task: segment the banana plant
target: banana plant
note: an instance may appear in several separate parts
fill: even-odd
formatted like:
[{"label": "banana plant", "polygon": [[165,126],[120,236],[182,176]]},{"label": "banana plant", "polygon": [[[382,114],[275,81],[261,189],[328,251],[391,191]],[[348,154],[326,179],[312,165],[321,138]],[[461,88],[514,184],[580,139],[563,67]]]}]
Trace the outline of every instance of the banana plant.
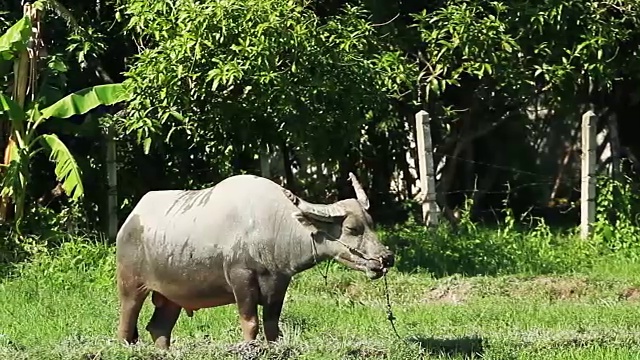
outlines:
[{"label": "banana plant", "polygon": [[8,29],[0,38],[0,60],[12,60],[15,56],[16,53],[25,49],[31,32],[31,23],[29,17],[23,17]]},{"label": "banana plant", "polygon": [[2,189],[0,195],[12,197],[15,204],[15,216],[16,220],[20,219],[24,212],[26,192],[29,179],[29,173],[30,164],[35,155],[41,151],[49,152],[49,159],[55,163],[55,174],[69,198],[74,201],[79,200],[84,194],[81,169],[72,154],[64,143],[54,134],[39,134],[38,129],[45,122],[84,114],[101,105],[111,105],[128,99],[129,95],[123,83],[101,85],[84,89],[66,96],[48,107],[40,110],[37,103],[27,110],[23,110],[15,101],[0,93],[0,110],[11,123],[13,131],[12,136],[16,140],[10,151],[10,162],[4,166],[6,171],[1,183]]},{"label": "banana plant", "polygon": [[[8,97],[0,91],[0,121],[8,121],[10,131],[3,136],[9,135],[7,147],[4,152],[4,161],[0,166],[3,170],[0,185],[0,204],[3,211],[7,208],[4,199],[11,198],[15,206],[15,219],[18,224],[25,210],[25,201],[30,175],[30,164],[35,155],[42,151],[48,152],[50,160],[55,163],[55,175],[70,199],[76,201],[83,197],[84,192],[81,169],[66,145],[54,134],[42,134],[38,131],[41,125],[46,122],[84,114],[101,105],[111,105],[127,99],[128,95],[123,84],[114,84],[102,85],[84,89],[64,97],[48,107],[41,109],[34,91],[37,78],[37,54],[32,47],[39,42],[39,32],[34,33],[34,24],[40,22],[38,12],[49,7],[69,22],[73,28],[79,28],[68,11],[55,0],[40,0],[24,6],[24,16],[0,36],[0,76],[4,73],[2,65],[13,63],[14,77],[12,97]],[[32,96],[32,102],[26,103],[28,90]]]}]

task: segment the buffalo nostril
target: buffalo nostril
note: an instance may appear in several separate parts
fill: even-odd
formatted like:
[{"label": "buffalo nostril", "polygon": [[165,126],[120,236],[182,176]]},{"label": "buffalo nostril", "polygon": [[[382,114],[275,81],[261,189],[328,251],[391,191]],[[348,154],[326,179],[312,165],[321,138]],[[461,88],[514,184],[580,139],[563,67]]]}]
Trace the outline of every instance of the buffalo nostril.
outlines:
[{"label": "buffalo nostril", "polygon": [[394,265],[394,255],[392,254],[391,254],[384,256],[382,259],[382,265],[385,267],[393,267]]}]

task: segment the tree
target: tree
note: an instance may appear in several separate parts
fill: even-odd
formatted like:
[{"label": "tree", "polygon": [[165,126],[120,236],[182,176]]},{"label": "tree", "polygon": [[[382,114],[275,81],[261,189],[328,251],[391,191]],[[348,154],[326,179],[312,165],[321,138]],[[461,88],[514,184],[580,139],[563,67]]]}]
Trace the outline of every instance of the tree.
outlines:
[{"label": "tree", "polygon": [[136,34],[143,49],[125,75],[132,81],[133,101],[129,104],[130,118],[128,131],[137,133],[149,151],[152,139],[158,139],[155,152],[169,152],[174,182],[188,176],[184,170],[190,167],[187,153],[192,153],[210,168],[228,168],[219,174],[225,176],[234,170],[227,167],[237,159],[242,170],[264,146],[283,149],[287,143],[304,149],[319,161],[338,160],[360,136],[362,126],[373,118],[389,116],[389,101],[403,97],[417,68],[377,34],[361,7],[346,6],[335,16],[320,18],[298,1],[255,0],[226,2],[181,0],[172,4],[158,0],[124,0],[123,7],[130,31]]}]

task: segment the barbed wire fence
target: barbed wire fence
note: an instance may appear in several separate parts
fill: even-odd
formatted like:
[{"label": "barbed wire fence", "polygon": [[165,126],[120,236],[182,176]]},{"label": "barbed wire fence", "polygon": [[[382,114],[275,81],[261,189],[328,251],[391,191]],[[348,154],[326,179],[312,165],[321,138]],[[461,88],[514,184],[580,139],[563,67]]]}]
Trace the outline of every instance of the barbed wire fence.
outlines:
[{"label": "barbed wire fence", "polygon": [[[439,154],[439,165],[444,161],[452,161],[470,163],[476,166],[489,168],[521,176],[517,181],[509,181],[501,185],[486,187],[478,187],[478,174],[482,172],[478,167],[474,169],[476,179],[473,188],[457,188],[449,190],[446,181],[436,179],[441,173],[437,172],[433,158],[434,152],[432,146],[429,114],[423,110],[416,114],[416,130],[416,134],[410,135],[415,141],[418,158],[409,160],[414,163],[410,170],[408,185],[417,188],[406,191],[401,190],[406,174],[393,175],[397,189],[391,189],[398,194],[403,193],[420,203],[422,210],[422,219],[426,226],[436,225],[442,215],[440,207],[444,197],[453,195],[480,196],[504,195],[508,199],[518,196],[520,192],[536,189],[542,193],[550,193],[550,196],[538,196],[538,200],[527,205],[525,213],[535,210],[544,210],[554,206],[562,212],[579,211],[583,239],[590,235],[591,226],[595,221],[596,153],[596,115],[589,111],[582,116],[582,144],[579,148],[581,160],[580,186],[576,186],[575,166],[571,166],[572,173],[550,175],[522,169],[516,167],[447,154]],[[337,180],[338,174],[333,173],[334,169],[327,164],[302,164],[298,170],[292,169],[295,177],[313,183],[315,178],[326,185]],[[284,186],[285,169],[280,169],[284,164],[281,154],[277,155],[267,152],[258,153],[261,173]],[[490,207],[475,210],[477,214],[488,213],[496,214],[502,209]],[[559,186],[563,186],[563,192],[572,194],[559,199],[555,196]],[[193,173],[208,173],[211,169],[194,169]],[[580,198],[578,203],[575,198],[578,193]],[[212,184],[202,184],[202,186],[212,186]],[[411,184],[417,181],[417,186]]]},{"label": "barbed wire fence", "polygon": [[[579,193],[580,189],[573,177],[560,177],[524,170],[514,167],[473,160],[443,154],[443,158],[452,159],[463,162],[503,171],[515,175],[525,175],[536,180],[527,182],[517,181],[508,181],[497,186],[505,188],[503,190],[489,189],[479,189],[476,185],[472,188],[443,191],[437,190],[440,195],[463,195],[467,198],[474,199],[474,195],[480,194],[482,196],[501,195],[503,206],[499,207],[490,206],[487,208],[473,209],[473,215],[483,219],[485,214],[492,216],[496,221],[505,216],[505,208],[511,209],[507,204],[511,198],[518,196],[520,192],[530,192],[551,193],[547,196],[536,196],[537,200],[526,205],[519,216],[521,220],[528,218],[531,223],[535,217],[534,213],[555,211],[560,214],[567,214],[571,212],[578,212],[580,207],[580,201],[573,199],[570,193],[575,192]],[[561,185],[564,189],[565,196],[557,197],[557,190]],[[460,212],[458,208],[453,214],[459,219]]]},{"label": "barbed wire fence", "polygon": [[481,190],[476,188],[470,189],[461,189],[443,192],[443,194],[449,194],[466,193],[480,191],[486,194],[508,194],[518,190],[518,189],[536,186],[546,186],[560,184],[560,185],[571,186],[573,190],[577,191],[581,190],[572,182],[565,179],[534,172],[523,170],[513,167],[502,165],[493,164],[486,162],[471,160],[464,158],[444,154],[443,157],[453,159],[464,162],[471,163],[475,165],[480,165],[509,172],[515,174],[519,174],[531,176],[540,179],[539,181],[524,183],[511,187],[509,184],[504,184],[510,188],[507,190],[500,191],[494,190]]},{"label": "barbed wire fence", "polygon": [[[416,120],[419,173],[420,192],[417,198],[421,203],[424,224],[428,226],[437,224],[441,215],[441,211],[438,202],[443,203],[443,195],[458,193],[474,194],[479,191],[483,194],[500,194],[511,195],[520,188],[545,185],[553,185],[555,191],[560,183],[565,182],[561,175],[554,177],[511,167],[463,158],[445,154],[442,158],[472,163],[519,174],[535,177],[536,181],[528,183],[522,183],[513,188],[509,187],[503,191],[483,190],[478,188],[449,191],[439,191],[435,185],[436,170],[434,166],[429,114],[423,110],[415,115]],[[580,188],[576,189],[570,182],[571,189],[580,193],[580,228],[581,236],[584,240],[589,237],[596,215],[596,151],[597,145],[596,134],[596,116],[593,112],[589,111],[582,116],[581,133],[581,171]]]},{"label": "barbed wire fence", "polygon": [[[429,114],[423,110],[416,114],[416,130],[415,143],[418,155],[417,159],[407,159],[410,164],[410,176],[409,183],[417,182],[410,191],[403,187],[405,174],[394,174],[392,180],[392,190],[400,200],[407,199],[404,195],[420,203],[423,209],[423,222],[427,225],[436,225],[441,217],[440,203],[445,203],[442,196],[457,195],[472,196],[479,193],[483,196],[502,195],[509,199],[519,196],[521,192],[536,188],[539,193],[546,193],[546,196],[537,196],[537,200],[525,206],[525,213],[535,210],[548,210],[552,208],[562,213],[577,212],[582,216],[581,225],[584,237],[588,237],[591,224],[595,223],[595,196],[596,174],[595,167],[596,149],[595,114],[588,112],[582,116],[582,146],[576,146],[582,160],[580,180],[576,181],[575,165],[567,166],[572,169],[562,173],[551,175],[500,164],[447,154],[439,154],[439,165],[444,161],[451,160],[499,170],[515,175],[524,175],[519,179],[502,183],[504,189],[496,190],[496,186],[486,189],[475,186],[470,188],[442,189],[448,187],[447,182],[437,178],[441,173],[436,171],[433,156]],[[309,186],[325,187],[325,201],[336,197],[335,189],[327,190],[326,185],[337,183],[339,176],[335,171],[336,164],[327,164],[317,163],[312,157],[306,158],[309,154],[295,153],[297,166],[290,169],[297,181]],[[284,162],[281,154],[274,153],[270,150],[264,150],[258,155],[261,174],[283,185],[287,182],[285,178]],[[495,214],[502,209],[490,208],[473,210],[476,214],[489,213]],[[572,196],[556,197],[559,187],[563,187],[563,192]],[[476,171],[476,186],[479,171]],[[579,202],[575,196],[580,196]],[[527,181],[524,176],[532,180]]]},{"label": "barbed wire fence", "polygon": [[[536,220],[544,218],[545,223],[551,221],[560,224],[576,221],[576,217],[579,213],[580,203],[575,197],[580,191],[580,187],[576,183],[575,176],[566,176],[550,175],[521,169],[516,167],[474,160],[466,158],[442,154],[443,161],[454,159],[460,162],[472,164],[486,169],[476,168],[474,186],[467,188],[458,187],[453,190],[442,190],[445,184],[440,177],[436,187],[436,200],[440,214],[451,222],[457,222],[461,220],[465,212],[474,221],[489,221],[493,223],[503,223],[507,213],[517,218],[523,224],[533,225]],[[479,188],[478,183],[479,173],[489,168],[499,170],[512,175],[504,175],[503,178],[510,179],[503,182],[494,182],[489,188]],[[442,199],[451,195],[463,197],[465,201],[455,201],[455,205],[448,209],[441,209],[442,205],[451,206],[450,202]],[[424,199],[422,189],[417,188],[410,198],[403,197],[421,203]],[[399,197],[407,193],[406,189],[397,189],[396,193]],[[525,175],[530,181],[519,179],[513,179],[518,175]],[[514,207],[513,202],[521,204]],[[439,171],[437,175],[443,175]],[[488,197],[493,199],[484,200]]]}]

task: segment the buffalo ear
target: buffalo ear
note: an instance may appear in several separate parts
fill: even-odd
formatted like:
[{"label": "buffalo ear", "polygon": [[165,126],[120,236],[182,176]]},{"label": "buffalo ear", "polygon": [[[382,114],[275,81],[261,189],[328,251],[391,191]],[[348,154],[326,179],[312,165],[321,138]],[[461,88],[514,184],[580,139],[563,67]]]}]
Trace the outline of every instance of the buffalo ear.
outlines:
[{"label": "buffalo ear", "polygon": [[284,188],[281,188],[282,191],[289,201],[290,201],[295,205],[297,206],[299,202],[299,198],[295,195],[289,190]]},{"label": "buffalo ear", "polygon": [[328,235],[327,238],[332,239],[340,237],[341,230],[340,223],[332,222],[327,222],[324,218],[322,222],[313,216],[307,215],[300,211],[292,213],[293,218],[306,228],[312,235],[315,239],[316,235],[317,235],[322,233]]},{"label": "buffalo ear", "polygon": [[315,234],[316,233],[318,232],[318,229],[309,218],[299,211],[292,213],[293,218],[296,220],[308,230]]}]

